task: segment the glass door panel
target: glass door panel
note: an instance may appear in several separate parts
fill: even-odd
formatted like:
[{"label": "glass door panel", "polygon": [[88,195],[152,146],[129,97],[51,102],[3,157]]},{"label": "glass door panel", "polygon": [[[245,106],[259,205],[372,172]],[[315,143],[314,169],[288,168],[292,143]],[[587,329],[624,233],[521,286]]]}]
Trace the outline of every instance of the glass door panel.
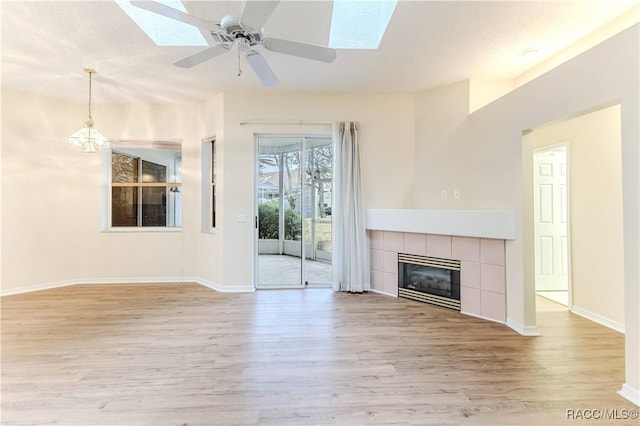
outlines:
[{"label": "glass door panel", "polygon": [[302,196],[302,176],[301,172],[302,138],[261,136],[257,138],[258,154],[257,192],[258,218],[258,244],[257,257],[258,273],[257,288],[299,288],[303,287],[302,274],[302,231],[303,225],[301,216]]},{"label": "glass door panel", "polygon": [[331,225],[332,191],[332,144],[330,138],[306,138],[305,143],[306,154],[305,193],[305,201],[306,205],[305,212],[305,263],[304,267],[306,284],[316,286],[330,286],[332,279],[331,257],[332,253]]}]

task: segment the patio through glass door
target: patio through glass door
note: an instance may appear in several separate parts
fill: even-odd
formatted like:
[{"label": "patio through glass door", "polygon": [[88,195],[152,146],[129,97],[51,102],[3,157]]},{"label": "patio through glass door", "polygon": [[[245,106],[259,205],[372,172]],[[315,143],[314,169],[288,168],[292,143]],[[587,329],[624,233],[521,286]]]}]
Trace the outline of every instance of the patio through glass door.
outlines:
[{"label": "patio through glass door", "polygon": [[256,139],[257,150],[256,175],[256,215],[257,219],[256,240],[256,288],[288,288],[327,287],[331,285],[332,273],[332,256],[331,241],[333,148],[330,135],[299,136],[258,135]]}]

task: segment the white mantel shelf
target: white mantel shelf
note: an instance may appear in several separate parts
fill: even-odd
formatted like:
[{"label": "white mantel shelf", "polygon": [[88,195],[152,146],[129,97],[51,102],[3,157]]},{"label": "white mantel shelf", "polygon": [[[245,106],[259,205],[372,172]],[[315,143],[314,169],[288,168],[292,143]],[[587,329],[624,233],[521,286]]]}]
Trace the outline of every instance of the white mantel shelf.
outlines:
[{"label": "white mantel shelf", "polygon": [[375,230],[444,235],[487,238],[511,240],[515,238],[515,214],[511,211],[444,210],[391,209],[390,209],[365,209],[366,229]]}]

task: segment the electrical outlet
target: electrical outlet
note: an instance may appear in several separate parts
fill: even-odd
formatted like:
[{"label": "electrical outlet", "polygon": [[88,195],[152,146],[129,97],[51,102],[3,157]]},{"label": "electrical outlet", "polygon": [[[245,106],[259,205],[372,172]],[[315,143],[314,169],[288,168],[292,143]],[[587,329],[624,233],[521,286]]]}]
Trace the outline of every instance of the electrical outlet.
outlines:
[{"label": "electrical outlet", "polygon": [[459,199],[460,197],[460,192],[459,190],[455,190],[454,189],[453,194],[454,199]]}]

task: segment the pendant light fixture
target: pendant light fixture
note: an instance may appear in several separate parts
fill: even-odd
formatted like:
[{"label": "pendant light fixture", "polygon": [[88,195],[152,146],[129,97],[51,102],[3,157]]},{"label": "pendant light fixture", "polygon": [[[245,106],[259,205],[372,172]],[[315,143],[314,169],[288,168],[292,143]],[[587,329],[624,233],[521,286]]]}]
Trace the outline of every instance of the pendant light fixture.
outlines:
[{"label": "pendant light fixture", "polygon": [[83,127],[68,138],[68,142],[79,150],[86,153],[94,153],[109,146],[109,142],[94,126],[94,122],[91,114],[92,76],[97,71],[87,68],[83,71],[89,74],[89,92],[88,115],[88,120],[84,123]]}]

